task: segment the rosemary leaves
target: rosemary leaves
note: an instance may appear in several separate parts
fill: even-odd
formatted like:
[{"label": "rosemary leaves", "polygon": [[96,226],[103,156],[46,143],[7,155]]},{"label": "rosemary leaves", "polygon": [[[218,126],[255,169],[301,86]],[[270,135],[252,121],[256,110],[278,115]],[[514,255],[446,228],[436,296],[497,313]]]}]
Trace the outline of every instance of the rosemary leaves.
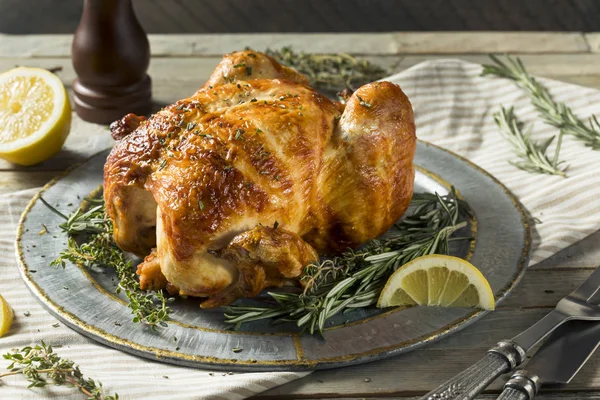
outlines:
[{"label": "rosemary leaves", "polygon": [[337,257],[306,266],[300,279],[304,289],[301,293],[278,292],[268,292],[273,301],[273,305],[257,306],[234,305],[227,307],[225,312],[226,322],[238,328],[245,322],[267,319],[274,319],[278,322],[292,322],[308,333],[322,332],[328,320],[340,313],[375,304],[388,278],[398,267],[420,256],[430,254],[448,254],[450,250],[450,241],[469,239],[465,238],[451,237],[455,232],[466,226],[466,222],[459,222],[460,217],[469,214],[468,205],[457,197],[453,187],[451,192],[445,196],[426,193],[415,193],[412,202],[413,209],[409,215],[396,225],[397,230],[393,235],[381,240],[373,240],[357,251],[348,251]]},{"label": "rosemary leaves", "polygon": [[7,368],[11,372],[0,374],[0,379],[6,376],[20,374],[24,375],[30,383],[29,388],[36,387],[44,387],[51,384],[58,385],[67,385],[76,388],[82,393],[86,395],[88,399],[99,400],[119,400],[118,394],[110,395],[104,394],[101,382],[93,380],[92,378],[85,378],[78,367],[73,361],[59,357],[54,351],[51,345],[46,345],[42,340],[41,345],[31,346],[27,346],[19,350],[15,348],[10,352],[3,355],[3,358],[12,362]]},{"label": "rosemary leaves", "polygon": [[555,175],[566,177],[565,169],[559,168],[563,161],[559,161],[559,154],[562,142],[563,130],[560,131],[553,158],[549,159],[545,152],[556,137],[553,136],[541,144],[531,140],[529,131],[525,133],[522,129],[522,124],[517,119],[514,114],[513,108],[505,109],[503,106],[500,111],[494,114],[494,119],[504,137],[513,145],[517,155],[522,161],[517,162],[509,161],[510,164],[520,169],[528,172]]},{"label": "rosemary leaves", "polygon": [[320,90],[328,92],[333,92],[340,91],[344,89],[355,89],[364,84],[378,80],[390,74],[389,70],[363,59],[358,59],[348,54],[343,53],[335,54],[314,54],[299,52],[295,52],[289,47],[284,47],[279,50],[266,49],[266,54],[274,58],[279,62],[283,64],[291,67],[306,75],[311,85]]},{"label": "rosemary leaves", "polygon": [[482,76],[491,75],[509,79],[526,92],[535,108],[542,116],[547,123],[560,129],[565,134],[569,134],[582,141],[586,146],[590,147],[594,150],[600,150],[600,123],[595,116],[590,117],[587,124],[575,115],[571,109],[566,104],[555,101],[552,97],[547,89],[543,86],[534,78],[530,76],[519,58],[514,59],[506,55],[506,62],[501,61],[497,56],[489,55],[495,65],[483,65]]},{"label": "rosemary leaves", "polygon": [[51,210],[66,220],[58,227],[68,234],[68,247],[60,253],[59,257],[53,261],[50,265],[65,267],[67,261],[89,268],[95,266],[112,268],[116,271],[119,281],[116,291],[117,293],[124,292],[129,301],[128,305],[133,315],[133,322],[141,322],[147,324],[153,329],[158,325],[166,327],[170,311],[168,303],[175,299],[165,297],[162,291],[142,291],[131,262],[117,246],[113,239],[113,228],[111,220],[106,214],[103,198],[86,198],[90,207],[86,212],[79,208],[68,216],[61,213],[42,198],[39,199]]}]

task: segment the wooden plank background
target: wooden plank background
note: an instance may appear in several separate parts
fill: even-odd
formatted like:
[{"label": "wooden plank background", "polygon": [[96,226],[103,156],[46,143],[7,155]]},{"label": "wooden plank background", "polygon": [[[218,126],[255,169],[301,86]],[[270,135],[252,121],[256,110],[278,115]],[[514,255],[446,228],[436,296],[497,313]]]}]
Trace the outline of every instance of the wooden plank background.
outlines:
[{"label": "wooden plank background", "polygon": [[[151,33],[298,32],[374,32],[397,31],[470,31],[476,30],[517,31],[580,31],[587,32],[600,31],[600,2],[591,0],[356,0],[145,0],[133,0],[135,9],[144,28]],[[0,0],[0,32],[17,34],[46,33],[71,33],[76,29],[84,0],[38,0],[33,1],[15,0]]]}]

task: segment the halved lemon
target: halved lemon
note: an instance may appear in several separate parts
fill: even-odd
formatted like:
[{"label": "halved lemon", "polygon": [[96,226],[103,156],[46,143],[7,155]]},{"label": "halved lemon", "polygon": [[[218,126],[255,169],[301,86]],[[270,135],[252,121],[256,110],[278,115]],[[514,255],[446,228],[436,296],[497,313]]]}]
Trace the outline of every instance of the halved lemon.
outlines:
[{"label": "halved lemon", "polygon": [[391,275],[379,297],[377,307],[381,308],[394,306],[413,305],[439,306],[446,307],[476,307],[492,311],[495,307],[494,295],[488,281],[478,269],[467,261],[456,257],[444,255],[426,255],[418,258],[404,265]]},{"label": "halved lemon", "polygon": [[43,161],[60,151],[70,129],[71,121],[71,109],[66,90],[60,79],[52,73],[44,69],[19,67],[0,74],[0,157],[14,163],[24,165],[32,165]]},{"label": "halved lemon", "polygon": [[0,337],[2,337],[10,328],[12,324],[14,316],[12,309],[6,300],[0,295]]}]

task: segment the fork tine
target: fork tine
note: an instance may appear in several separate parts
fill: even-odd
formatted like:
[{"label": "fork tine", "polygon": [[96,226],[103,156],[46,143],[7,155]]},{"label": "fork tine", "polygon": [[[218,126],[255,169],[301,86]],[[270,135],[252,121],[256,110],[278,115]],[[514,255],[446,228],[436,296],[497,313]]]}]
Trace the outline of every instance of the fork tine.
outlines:
[{"label": "fork tine", "polygon": [[568,296],[569,297],[577,298],[587,302],[597,293],[600,288],[600,268],[597,268],[583,283]]}]

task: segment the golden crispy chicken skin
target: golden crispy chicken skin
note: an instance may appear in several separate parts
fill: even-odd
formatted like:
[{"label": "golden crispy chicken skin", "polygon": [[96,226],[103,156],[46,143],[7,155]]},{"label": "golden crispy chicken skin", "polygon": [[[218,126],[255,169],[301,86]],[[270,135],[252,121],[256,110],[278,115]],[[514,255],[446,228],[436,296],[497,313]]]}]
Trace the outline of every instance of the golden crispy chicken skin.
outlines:
[{"label": "golden crispy chicken skin", "polygon": [[308,85],[307,78],[298,73],[293,69],[280,64],[271,57],[264,54],[251,51],[244,52],[236,52],[225,55],[204,86],[216,86],[225,83],[230,83],[238,81],[244,81],[256,79],[284,79],[293,82]]},{"label": "golden crispy chicken skin", "polygon": [[206,84],[193,95],[165,108],[147,120],[131,117],[116,125],[120,139],[107,159],[104,172],[104,194],[108,213],[114,224],[114,240],[123,249],[146,259],[138,268],[142,286],[147,289],[176,288],[181,294],[208,298],[202,307],[211,307],[229,303],[240,297],[256,295],[265,286],[278,285],[301,274],[302,266],[317,259],[317,254],[328,254],[355,247],[384,233],[405,211],[412,196],[414,175],[413,159],[416,143],[413,111],[408,99],[396,84],[380,82],[364,85],[348,98],[345,105],[331,101],[307,85],[304,77],[261,53],[246,51],[226,55]]},{"label": "golden crispy chicken skin", "polygon": [[255,297],[264,287],[282,286],[292,278],[298,277],[301,273],[304,266],[318,260],[318,254],[310,245],[294,233],[280,228],[259,226],[251,230],[244,232],[234,237],[224,249],[218,250],[215,254],[233,263],[237,267],[239,274],[238,280],[221,292],[201,304],[204,309],[230,303],[241,297]]}]

